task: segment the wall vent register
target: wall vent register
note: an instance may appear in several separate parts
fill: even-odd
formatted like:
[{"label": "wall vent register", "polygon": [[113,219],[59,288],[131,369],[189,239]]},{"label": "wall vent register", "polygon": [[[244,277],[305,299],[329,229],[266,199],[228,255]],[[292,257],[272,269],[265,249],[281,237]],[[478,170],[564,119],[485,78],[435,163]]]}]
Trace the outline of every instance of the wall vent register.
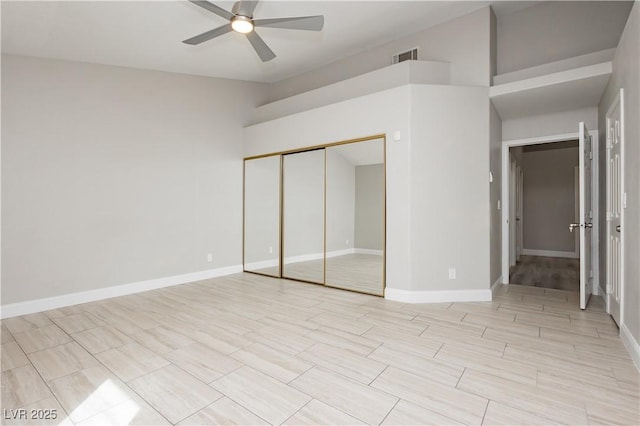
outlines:
[{"label": "wall vent register", "polygon": [[417,60],[418,58],[418,48],[414,48],[414,49],[403,52],[392,56],[392,64],[397,64],[395,63],[403,62],[409,60]]}]

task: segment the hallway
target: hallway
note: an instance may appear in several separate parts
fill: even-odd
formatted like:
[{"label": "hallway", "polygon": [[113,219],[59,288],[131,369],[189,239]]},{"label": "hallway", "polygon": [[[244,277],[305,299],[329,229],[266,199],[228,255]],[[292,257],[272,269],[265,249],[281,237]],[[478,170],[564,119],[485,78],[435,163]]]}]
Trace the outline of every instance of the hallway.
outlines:
[{"label": "hallway", "polygon": [[526,256],[522,255],[518,263],[510,271],[510,278],[509,282],[512,284],[578,292],[579,290],[579,259],[547,257],[535,256]]}]

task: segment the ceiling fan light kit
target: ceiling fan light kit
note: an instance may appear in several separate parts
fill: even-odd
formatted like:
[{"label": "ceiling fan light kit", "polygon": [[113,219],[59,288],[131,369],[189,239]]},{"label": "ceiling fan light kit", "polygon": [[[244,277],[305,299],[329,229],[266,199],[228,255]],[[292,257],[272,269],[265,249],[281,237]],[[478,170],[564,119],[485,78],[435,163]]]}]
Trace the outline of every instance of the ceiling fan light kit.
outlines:
[{"label": "ceiling fan light kit", "polygon": [[325,18],[321,15],[300,17],[276,18],[253,20],[253,13],[258,1],[237,1],[230,12],[208,1],[200,0],[188,0],[192,3],[228,20],[229,23],[183,41],[184,44],[197,45],[232,31],[244,34],[256,52],[263,62],[269,61],[276,57],[275,54],[255,31],[255,27],[264,27],[295,30],[318,31],[322,30]]},{"label": "ceiling fan light kit", "polygon": [[251,18],[244,16],[238,15],[231,19],[231,26],[234,31],[244,34],[249,33],[254,30],[254,25]]}]

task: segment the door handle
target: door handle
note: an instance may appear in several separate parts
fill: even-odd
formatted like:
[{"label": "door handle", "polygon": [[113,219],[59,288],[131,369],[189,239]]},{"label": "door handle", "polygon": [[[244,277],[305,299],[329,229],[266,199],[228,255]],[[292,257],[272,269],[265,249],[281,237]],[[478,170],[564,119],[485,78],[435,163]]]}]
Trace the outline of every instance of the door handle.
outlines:
[{"label": "door handle", "polygon": [[621,231],[621,226],[619,225],[618,224],[615,228],[615,229],[619,234]]},{"label": "door handle", "polygon": [[591,223],[585,223],[585,227],[588,228],[592,228],[593,226],[593,224]]},{"label": "door handle", "polygon": [[580,223],[572,223],[570,224],[569,225],[569,231],[572,232],[573,232],[575,228],[579,228],[580,227]]}]

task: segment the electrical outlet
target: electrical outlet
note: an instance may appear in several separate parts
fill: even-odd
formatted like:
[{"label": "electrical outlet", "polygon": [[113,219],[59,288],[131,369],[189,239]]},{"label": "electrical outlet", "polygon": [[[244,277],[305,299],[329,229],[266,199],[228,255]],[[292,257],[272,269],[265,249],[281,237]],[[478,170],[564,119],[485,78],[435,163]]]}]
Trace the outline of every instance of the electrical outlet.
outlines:
[{"label": "electrical outlet", "polygon": [[451,280],[455,280],[456,278],[456,269],[454,268],[449,268],[448,273],[450,281]]},{"label": "electrical outlet", "polygon": [[269,254],[273,254],[273,247],[271,246],[269,246],[268,250]]},{"label": "electrical outlet", "polygon": [[349,241],[347,238],[346,243],[347,247],[349,245]]},{"label": "electrical outlet", "polygon": [[213,261],[213,257],[212,253],[208,253],[207,257],[207,261],[210,262],[212,262]]}]

